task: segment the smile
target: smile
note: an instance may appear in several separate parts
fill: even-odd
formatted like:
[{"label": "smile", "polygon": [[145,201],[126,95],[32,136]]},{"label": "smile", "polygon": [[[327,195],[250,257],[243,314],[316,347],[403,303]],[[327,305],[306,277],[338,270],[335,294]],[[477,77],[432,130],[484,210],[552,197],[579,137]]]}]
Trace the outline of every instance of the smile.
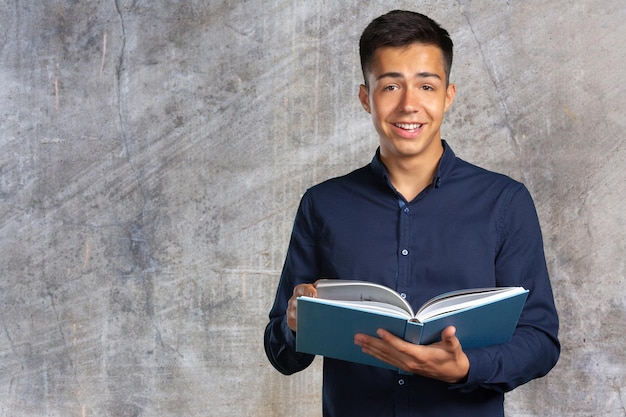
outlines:
[{"label": "smile", "polygon": [[416,130],[422,127],[423,124],[411,123],[395,123],[394,125],[399,128],[406,130]]}]

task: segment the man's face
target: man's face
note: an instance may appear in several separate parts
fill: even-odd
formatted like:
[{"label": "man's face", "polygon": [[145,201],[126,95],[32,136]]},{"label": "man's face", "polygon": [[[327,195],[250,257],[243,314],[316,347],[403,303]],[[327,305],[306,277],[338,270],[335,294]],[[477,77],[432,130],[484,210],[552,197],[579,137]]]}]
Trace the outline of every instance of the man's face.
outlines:
[{"label": "man's face", "polygon": [[444,114],[452,103],[456,92],[455,86],[451,84],[446,87],[446,77],[442,52],[437,46],[416,43],[406,47],[384,47],[376,50],[368,76],[368,87],[361,85],[359,92],[359,98],[366,111],[371,114],[374,125],[379,135],[382,161],[399,161],[405,158],[412,158],[416,161],[420,161],[424,158],[440,158],[442,150],[441,144],[440,129]]}]

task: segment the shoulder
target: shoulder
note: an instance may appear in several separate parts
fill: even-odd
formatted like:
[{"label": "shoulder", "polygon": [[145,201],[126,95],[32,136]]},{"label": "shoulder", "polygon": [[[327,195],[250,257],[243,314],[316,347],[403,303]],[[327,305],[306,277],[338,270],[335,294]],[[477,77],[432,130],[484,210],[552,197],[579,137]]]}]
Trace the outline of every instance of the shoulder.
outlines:
[{"label": "shoulder", "polygon": [[488,182],[499,183],[503,185],[521,185],[521,183],[507,175],[493,171],[484,168],[466,161],[456,156],[455,161],[455,166],[454,173],[467,177]]},{"label": "shoulder", "polygon": [[534,203],[528,190],[523,183],[514,179],[507,175],[489,170],[467,162],[459,158],[455,158],[448,175],[442,178],[439,187],[448,204],[459,206],[471,206],[481,210],[494,210],[500,213],[498,217],[502,218],[507,212],[518,210],[528,211],[534,209]]},{"label": "shoulder", "polygon": [[437,187],[441,187],[453,192],[461,192],[462,195],[481,193],[485,193],[489,194],[502,192],[505,189],[511,190],[523,188],[523,184],[506,175],[489,170],[464,160],[457,156],[447,142],[443,141],[444,147],[444,153],[441,160],[436,180]]},{"label": "shoulder", "polygon": [[525,189],[524,184],[514,179],[507,175],[483,168],[456,157],[454,163],[454,168],[450,171],[449,180],[454,185],[489,193],[501,193],[512,194]]},{"label": "shoulder", "polygon": [[376,180],[377,176],[372,172],[370,163],[345,175],[331,178],[308,188],[302,197],[300,205],[302,211],[311,218],[324,218],[328,216],[334,217],[347,211],[353,210],[373,198],[378,198],[381,189],[380,182]]},{"label": "shoulder", "polygon": [[311,198],[317,199],[322,198],[334,198],[340,195],[346,195],[346,193],[352,193],[360,189],[372,187],[375,177],[371,169],[371,165],[368,164],[345,175],[328,179],[311,187],[306,191],[305,195]]}]

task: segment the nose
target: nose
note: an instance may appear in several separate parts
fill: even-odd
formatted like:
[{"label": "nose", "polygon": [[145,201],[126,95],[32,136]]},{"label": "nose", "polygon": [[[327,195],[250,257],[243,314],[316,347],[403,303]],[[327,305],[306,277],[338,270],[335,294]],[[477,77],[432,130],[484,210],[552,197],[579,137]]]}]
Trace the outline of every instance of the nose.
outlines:
[{"label": "nose", "polygon": [[418,93],[415,89],[411,88],[405,88],[403,92],[402,98],[399,104],[400,110],[407,113],[411,113],[418,112],[421,107]]}]

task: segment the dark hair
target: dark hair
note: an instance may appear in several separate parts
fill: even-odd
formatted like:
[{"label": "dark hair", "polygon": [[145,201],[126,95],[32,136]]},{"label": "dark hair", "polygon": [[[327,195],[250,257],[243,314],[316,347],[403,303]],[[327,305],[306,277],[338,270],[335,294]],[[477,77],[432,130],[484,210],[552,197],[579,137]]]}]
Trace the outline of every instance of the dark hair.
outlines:
[{"label": "dark hair", "polygon": [[371,68],[372,61],[375,51],[382,47],[399,47],[408,46],[414,43],[437,46],[441,49],[444,60],[444,68],[446,75],[446,83],[449,83],[450,73],[453,56],[453,43],[448,32],[437,23],[425,15],[410,11],[394,10],[375,19],[366,27],[361,36],[359,46],[361,65],[366,86],[367,84],[367,73]]}]

